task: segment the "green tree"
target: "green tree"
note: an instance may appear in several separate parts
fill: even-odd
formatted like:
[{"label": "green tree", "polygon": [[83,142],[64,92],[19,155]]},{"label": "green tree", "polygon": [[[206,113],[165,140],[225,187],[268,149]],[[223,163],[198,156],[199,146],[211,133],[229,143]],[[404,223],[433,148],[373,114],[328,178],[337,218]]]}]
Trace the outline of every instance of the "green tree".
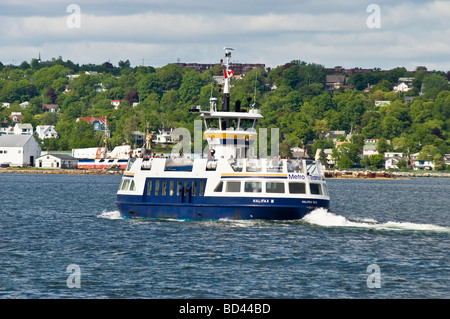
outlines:
[{"label": "green tree", "polygon": [[385,160],[384,159],[384,155],[382,154],[374,154],[369,157],[369,161],[371,166],[376,168],[380,168],[384,167]]},{"label": "green tree", "polygon": [[431,74],[424,76],[422,83],[423,85],[423,92],[425,97],[430,98],[436,98],[439,93],[443,90],[449,90],[449,86],[448,81],[445,77],[439,74],[433,73],[435,74]]},{"label": "green tree", "polygon": [[186,103],[197,97],[200,93],[201,89],[204,84],[199,73],[195,71],[190,71],[185,74],[182,80],[179,90],[179,95],[181,100]]}]

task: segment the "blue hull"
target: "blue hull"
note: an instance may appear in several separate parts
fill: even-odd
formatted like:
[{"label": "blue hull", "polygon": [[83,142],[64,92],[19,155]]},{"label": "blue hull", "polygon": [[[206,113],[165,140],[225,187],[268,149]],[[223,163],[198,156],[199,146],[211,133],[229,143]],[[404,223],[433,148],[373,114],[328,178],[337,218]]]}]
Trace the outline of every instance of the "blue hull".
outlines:
[{"label": "blue hull", "polygon": [[259,219],[272,220],[293,220],[300,219],[316,208],[329,208],[329,200],[295,199],[275,199],[276,205],[272,203],[270,199],[237,198],[203,197],[202,203],[184,203],[142,202],[142,196],[118,195],[116,202],[117,206],[122,217],[127,218],[162,219],[203,220],[236,219],[235,220]]}]

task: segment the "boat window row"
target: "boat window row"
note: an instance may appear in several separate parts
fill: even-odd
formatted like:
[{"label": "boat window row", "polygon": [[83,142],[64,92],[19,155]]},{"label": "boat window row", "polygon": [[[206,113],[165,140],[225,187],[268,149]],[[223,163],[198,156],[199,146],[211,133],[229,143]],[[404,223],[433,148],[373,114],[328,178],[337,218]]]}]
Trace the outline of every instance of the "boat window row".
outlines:
[{"label": "boat window row", "polygon": [[152,196],[182,196],[180,195],[189,196],[204,196],[204,193],[206,182],[205,180],[179,179],[147,179],[147,195]]},{"label": "boat window row", "polygon": [[316,161],[297,159],[277,159],[279,158],[253,159],[254,158],[246,159],[239,158],[235,159],[229,159],[228,161],[230,165],[235,172],[260,172],[279,173],[284,172],[293,173],[297,173],[313,175],[321,175],[320,163]]},{"label": "boat window row", "polygon": [[309,183],[309,186],[307,190],[307,184],[303,182],[277,182],[247,181],[243,182],[239,181],[220,181],[213,192],[223,192],[238,193],[242,191],[248,193],[261,193],[263,192],[271,194],[283,194],[287,193],[292,194],[299,194],[322,195],[328,196],[328,190],[326,184],[316,183]]}]

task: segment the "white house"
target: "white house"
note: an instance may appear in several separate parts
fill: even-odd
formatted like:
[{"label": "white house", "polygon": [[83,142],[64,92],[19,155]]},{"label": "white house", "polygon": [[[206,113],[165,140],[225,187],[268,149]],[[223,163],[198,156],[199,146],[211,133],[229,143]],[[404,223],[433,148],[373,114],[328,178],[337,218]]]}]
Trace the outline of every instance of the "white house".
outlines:
[{"label": "white house", "polygon": [[384,153],[385,163],[385,169],[394,168],[394,169],[398,169],[397,162],[405,158],[403,158],[403,153],[397,152],[386,152]]},{"label": "white house", "polygon": [[32,135],[0,135],[0,165],[19,166],[34,166],[35,160],[40,154],[41,150],[41,147]]},{"label": "white house", "polygon": [[22,124],[18,123],[16,123],[14,127],[14,134],[19,135],[32,135],[33,133],[33,128],[31,124],[27,123]]},{"label": "white house", "polygon": [[59,137],[58,134],[55,129],[55,126],[49,125],[39,125],[38,127],[37,125],[35,132],[38,136],[40,139],[53,138],[57,138]]},{"label": "white house", "polygon": [[69,169],[73,169],[77,168],[78,164],[78,160],[69,155],[63,154],[47,154],[41,156],[36,159],[35,167],[42,168],[59,169],[64,168]]},{"label": "white house", "polygon": [[14,133],[13,128],[6,123],[0,123],[0,135],[4,134],[8,135],[6,134],[12,134]]},{"label": "white house", "polygon": [[434,168],[434,164],[432,160],[415,160],[413,164],[413,169],[416,170],[433,170]]},{"label": "white house", "polygon": [[161,128],[163,129],[158,129],[158,133],[159,132],[156,136],[156,140],[153,141],[156,143],[163,143],[161,144],[168,143],[173,143],[179,140],[177,139],[173,139],[171,135],[171,134],[173,130],[172,128],[169,129],[165,128]]},{"label": "white house", "polygon": [[378,140],[374,139],[367,139],[363,142],[365,143],[363,147],[363,156],[369,156],[373,155],[378,154],[377,147]]},{"label": "white house", "polygon": [[116,110],[121,103],[121,100],[111,100],[111,104],[113,105]]},{"label": "white house", "polygon": [[399,86],[394,86],[393,90],[397,92],[406,92],[412,89],[412,88],[407,85],[407,84],[403,82],[398,85]]}]

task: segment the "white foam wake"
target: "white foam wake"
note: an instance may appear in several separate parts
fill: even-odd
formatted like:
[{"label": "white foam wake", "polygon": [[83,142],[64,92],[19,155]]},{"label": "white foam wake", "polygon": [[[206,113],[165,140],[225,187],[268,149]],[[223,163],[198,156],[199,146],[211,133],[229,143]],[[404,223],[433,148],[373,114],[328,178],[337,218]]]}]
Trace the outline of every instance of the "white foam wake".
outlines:
[{"label": "white foam wake", "polygon": [[303,220],[311,224],[327,227],[356,227],[383,230],[408,230],[425,231],[446,232],[450,232],[450,227],[447,227],[430,224],[421,224],[406,222],[395,222],[391,221],[384,223],[380,223],[372,219],[362,219],[355,221],[351,221],[342,216],[334,214],[322,208],[313,211],[304,217]]},{"label": "white foam wake", "polygon": [[96,217],[100,218],[111,219],[111,220],[122,219],[122,218],[119,211],[116,211],[106,212],[105,211]]}]

